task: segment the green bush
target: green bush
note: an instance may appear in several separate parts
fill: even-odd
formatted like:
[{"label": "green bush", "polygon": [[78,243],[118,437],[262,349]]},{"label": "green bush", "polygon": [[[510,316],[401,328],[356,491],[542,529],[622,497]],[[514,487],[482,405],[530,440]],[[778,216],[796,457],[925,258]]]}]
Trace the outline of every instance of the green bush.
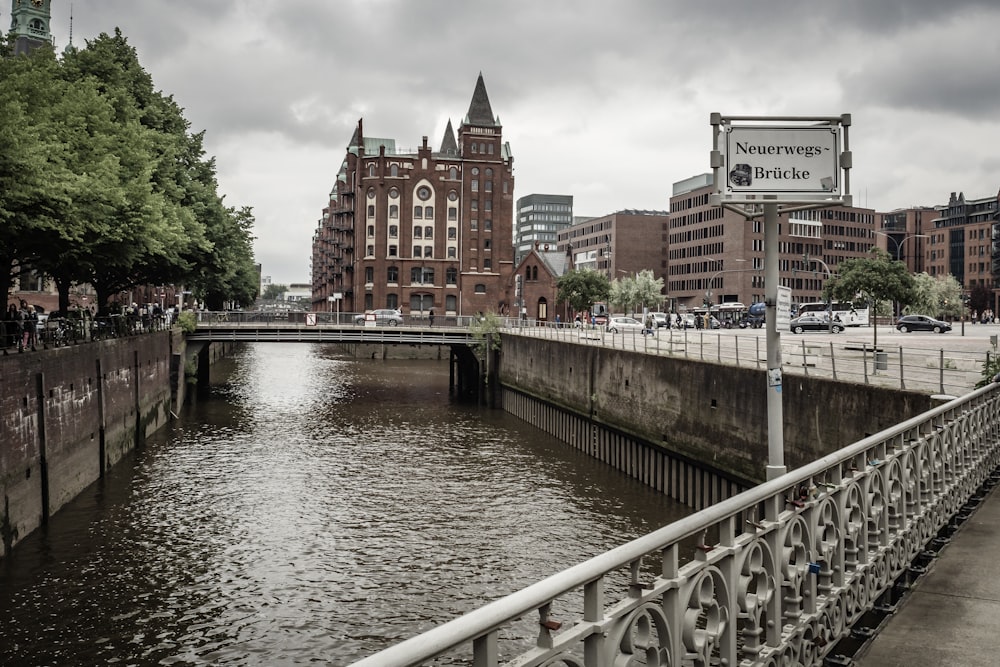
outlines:
[{"label": "green bush", "polygon": [[182,311],[177,317],[176,322],[184,333],[191,333],[195,331],[196,327],[196,319],[194,313],[189,311]]},{"label": "green bush", "polygon": [[992,383],[994,378],[1000,373],[1000,355],[993,353],[988,355],[987,360],[983,363],[982,377],[980,381],[976,384],[976,388],[980,388]]}]

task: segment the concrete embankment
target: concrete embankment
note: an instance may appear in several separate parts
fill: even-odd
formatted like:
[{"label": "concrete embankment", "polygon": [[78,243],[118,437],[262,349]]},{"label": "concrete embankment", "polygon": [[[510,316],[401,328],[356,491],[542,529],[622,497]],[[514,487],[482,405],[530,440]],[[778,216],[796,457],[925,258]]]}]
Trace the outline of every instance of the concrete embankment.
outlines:
[{"label": "concrete embankment", "polygon": [[183,400],[183,337],[174,330],[0,357],[0,491],[3,503],[0,507],[0,557],[6,554],[11,548],[102,475],[145,438],[166,423],[178,400]]},{"label": "concrete embankment", "polygon": [[[602,439],[623,443],[600,454],[601,459],[624,462],[618,467],[635,477],[666,476],[664,492],[698,508],[712,500],[713,493],[700,492],[697,501],[692,501],[690,488],[668,488],[674,485],[704,484],[689,478],[686,466],[698,466],[715,472],[720,478],[754,483],[763,481],[768,458],[766,371],[691,360],[518,336],[504,336],[499,380],[505,391],[505,408],[511,405],[522,418],[552,432],[551,424],[573,424],[555,435],[585,450],[599,452],[593,443]],[[822,378],[785,374],[782,389],[785,465],[791,470],[931,408],[936,403],[929,395]],[[651,457],[664,457],[666,473],[648,471],[634,463]],[[544,410],[526,409],[523,396],[548,407]],[[573,419],[553,418],[552,408]],[[591,436],[579,437],[580,430],[593,430]],[[513,401],[511,391],[523,398]]]}]

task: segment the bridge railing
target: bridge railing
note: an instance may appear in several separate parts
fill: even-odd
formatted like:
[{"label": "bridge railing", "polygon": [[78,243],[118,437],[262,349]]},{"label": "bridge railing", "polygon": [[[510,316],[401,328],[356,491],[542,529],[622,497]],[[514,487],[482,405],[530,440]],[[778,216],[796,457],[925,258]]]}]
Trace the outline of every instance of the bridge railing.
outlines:
[{"label": "bridge railing", "polygon": [[626,664],[775,666],[793,664],[818,667],[863,616],[890,598],[896,584],[909,575],[926,547],[950,528],[955,516],[968,509],[1000,463],[1000,386],[995,383],[851,445],[835,453],[598,556],[356,663],[363,667],[431,664],[516,665],[563,665],[609,667]]},{"label": "bridge railing", "polygon": [[[972,389],[981,378],[983,366],[998,354],[997,347],[982,339],[978,349],[959,349],[950,338],[941,338],[942,346],[917,346],[907,336],[886,330],[884,338],[880,331],[877,350],[867,328],[862,332],[849,329],[842,334],[818,337],[782,335],[782,367],[788,372],[903,389],[926,390],[947,395],[961,395]],[[730,330],[658,329],[653,336],[631,330],[612,334],[599,327],[579,329],[570,326],[530,322],[525,326],[511,325],[508,330],[513,333],[578,343],[761,369],[766,367],[766,343],[763,335]]]}]

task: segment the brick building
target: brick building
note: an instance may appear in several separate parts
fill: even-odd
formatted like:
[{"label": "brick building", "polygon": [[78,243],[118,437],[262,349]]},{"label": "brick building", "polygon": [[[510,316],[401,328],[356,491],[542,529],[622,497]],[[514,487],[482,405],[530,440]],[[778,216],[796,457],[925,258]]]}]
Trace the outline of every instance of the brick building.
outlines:
[{"label": "brick building", "polygon": [[[708,299],[712,304],[738,302],[749,304],[764,301],[764,225],[761,219],[747,220],[737,212],[709,205],[709,196],[715,190],[711,174],[706,173],[675,183],[670,203],[669,240],[669,276],[665,282],[669,296],[681,312],[700,306]],[[877,214],[871,209],[852,207],[833,207],[784,213],[779,216],[779,276],[781,285],[791,288],[793,304],[821,300],[821,290],[829,272],[846,259],[864,256],[875,244]]]},{"label": "brick building", "polygon": [[367,137],[359,120],[312,242],[312,309],[335,311],[331,298],[340,301],[335,310],[352,313],[375,308],[402,308],[408,317],[425,317],[431,307],[445,317],[510,309],[508,292],[514,267],[512,238],[514,181],[510,146],[503,141],[502,127],[492,110],[482,75],[478,77],[469,108],[456,134],[449,120],[439,150],[432,150],[425,136],[418,150],[399,150],[394,139]]}]

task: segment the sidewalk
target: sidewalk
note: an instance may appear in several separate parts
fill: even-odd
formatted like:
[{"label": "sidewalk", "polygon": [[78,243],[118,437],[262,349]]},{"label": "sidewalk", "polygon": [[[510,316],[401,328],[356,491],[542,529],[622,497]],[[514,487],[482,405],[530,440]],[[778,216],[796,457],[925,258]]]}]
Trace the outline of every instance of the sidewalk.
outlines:
[{"label": "sidewalk", "polygon": [[946,665],[969,667],[1000,665],[1000,578],[997,571],[1000,560],[1000,488],[995,486],[974,512],[959,528],[929,567],[929,572],[916,582],[897,610],[886,622],[867,648],[862,649],[855,658],[857,667],[935,667]]}]

